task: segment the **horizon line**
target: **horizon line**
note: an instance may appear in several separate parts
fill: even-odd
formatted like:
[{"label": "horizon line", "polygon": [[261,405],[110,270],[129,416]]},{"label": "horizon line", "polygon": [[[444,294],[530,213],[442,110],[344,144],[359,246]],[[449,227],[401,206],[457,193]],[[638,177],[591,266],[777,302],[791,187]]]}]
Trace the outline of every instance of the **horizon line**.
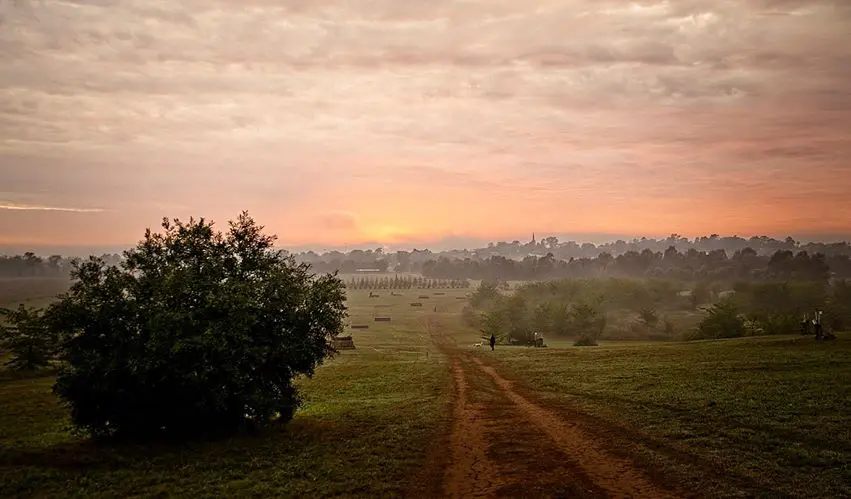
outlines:
[{"label": "horizon line", "polygon": [[[356,250],[373,250],[379,248],[386,250],[400,251],[429,250],[437,253],[488,249],[488,245],[502,243],[511,244],[516,241],[527,245],[531,239],[525,241],[514,237],[501,239],[497,238],[491,239],[469,236],[454,235],[427,242],[423,241],[419,244],[412,242],[385,243],[378,241],[369,241],[335,244],[310,243],[294,244],[275,244],[275,249],[288,251],[292,253],[304,253],[312,251],[316,253],[339,252],[346,253]],[[538,244],[549,237],[559,238],[559,244],[571,242],[579,244],[592,244],[597,247],[622,241],[628,244],[636,242],[649,241],[658,242],[663,241],[675,234],[691,243],[695,242],[699,239],[715,235],[718,239],[737,238],[747,241],[752,239],[765,237],[777,241],[784,241],[789,237],[799,244],[832,244],[851,243],[851,234],[845,235],[825,233],[817,233],[793,235],[729,235],[711,234],[699,236],[686,236],[675,232],[665,236],[632,236],[598,233],[587,233],[588,239],[576,238],[581,234],[567,235],[563,233],[561,237],[557,234],[540,237],[535,233]],[[19,251],[25,248],[36,250],[40,249],[91,250],[110,250],[105,253],[122,252],[137,245],[139,241],[135,243],[115,244],[70,244],[38,242],[28,243],[18,242],[0,243],[0,251],[12,249]],[[447,247],[453,243],[457,246]],[[571,238],[561,239],[566,236]]]}]

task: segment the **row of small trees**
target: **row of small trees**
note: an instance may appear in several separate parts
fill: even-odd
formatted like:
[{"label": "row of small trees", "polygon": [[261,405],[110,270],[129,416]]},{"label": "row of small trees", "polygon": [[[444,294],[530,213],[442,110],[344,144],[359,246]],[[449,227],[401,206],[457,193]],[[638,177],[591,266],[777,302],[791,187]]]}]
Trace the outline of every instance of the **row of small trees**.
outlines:
[{"label": "row of small trees", "polygon": [[74,266],[72,288],[43,312],[25,308],[5,312],[5,318],[12,326],[3,329],[3,345],[11,354],[10,367],[30,370],[56,363],[59,370],[53,390],[70,407],[72,423],[95,436],[149,437],[163,435],[179,438],[232,432],[241,427],[288,421],[301,403],[292,379],[298,375],[311,375],[324,358],[334,353],[330,340],[342,331],[346,315],[345,286],[336,275],[314,276],[307,264],[299,264],[272,248],[273,240],[244,212],[224,233],[214,230],[212,224],[203,220],[163,221],[163,233],[146,232],[144,239],[115,267],[95,256]]},{"label": "row of small trees", "polygon": [[466,280],[446,279],[432,279],[420,277],[396,275],[392,277],[357,277],[349,279],[346,284],[349,289],[360,290],[382,290],[421,289],[466,289],[470,287],[470,283]]}]

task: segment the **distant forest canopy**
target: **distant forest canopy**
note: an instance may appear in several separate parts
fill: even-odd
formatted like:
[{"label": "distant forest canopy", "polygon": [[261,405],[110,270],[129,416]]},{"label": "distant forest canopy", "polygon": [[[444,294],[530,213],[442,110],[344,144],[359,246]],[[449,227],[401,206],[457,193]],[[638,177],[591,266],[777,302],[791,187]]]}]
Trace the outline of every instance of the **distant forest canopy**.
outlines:
[{"label": "distant forest canopy", "polygon": [[[851,244],[845,241],[832,243],[800,242],[790,237],[781,240],[765,236],[746,238],[713,235],[690,239],[674,234],[664,239],[645,238],[599,244],[560,241],[554,236],[522,243],[518,241],[491,243],[485,248],[433,252],[427,249],[421,250],[386,252],[381,248],[366,250],[292,253],[296,261],[310,263],[316,273],[340,272],[344,274],[365,273],[416,273],[434,279],[477,279],[532,280],[604,275],[619,276],[650,276],[683,279],[819,279],[831,275],[841,278],[851,278]],[[0,256],[0,277],[60,277],[68,274],[73,259],[56,255],[44,258],[30,252],[23,255]],[[121,261],[122,255],[111,254],[101,256],[111,265]]]},{"label": "distant forest canopy", "polygon": [[469,259],[462,260],[443,258],[425,263],[421,270],[423,276],[430,278],[448,278],[499,281],[513,280],[532,281],[572,278],[611,277],[650,277],[686,281],[737,281],[741,280],[774,281],[797,280],[824,281],[832,277],[842,279],[851,278],[851,259],[847,254],[827,257],[821,254],[810,254],[805,251],[796,252],[779,250],[770,256],[760,256],[753,250],[747,248],[728,256],[724,249],[706,253],[691,249],[684,254],[672,247],[664,252],[633,251],[614,257],[605,252],[594,258],[559,260],[551,256],[539,257],[527,257],[519,261],[497,256],[481,261]]},{"label": "distant forest canopy", "polygon": [[[601,274],[631,276],[651,275],[684,278],[722,277],[747,278],[752,270],[760,277],[783,275],[817,275],[825,270],[812,270],[824,262],[836,276],[849,276],[848,259],[851,255],[851,244],[844,242],[827,243],[799,242],[790,237],[782,240],[764,236],[745,238],[713,235],[690,239],[673,234],[667,238],[622,240],[596,245],[591,243],[561,242],[554,236],[522,243],[518,241],[490,243],[486,248],[437,252],[426,250],[385,252],[380,248],[373,250],[356,250],[345,253],[336,251],[322,253],[306,252],[293,254],[297,260],[310,263],[316,271],[351,273],[360,271],[418,273],[430,278],[528,280],[591,276]],[[804,255],[815,262],[809,270],[777,270],[779,262],[798,256],[797,265],[801,267]],[[777,259],[771,270],[766,267],[773,257]],[[670,259],[677,254],[681,255],[679,260]]]},{"label": "distant forest canopy", "polygon": [[[55,255],[45,258],[38,256],[31,252],[20,255],[0,255],[0,278],[42,277],[46,278],[67,277],[71,271],[73,262],[81,259],[76,257],[72,258]],[[124,256],[116,254],[105,254],[100,257],[109,265],[115,265],[121,262]]]}]

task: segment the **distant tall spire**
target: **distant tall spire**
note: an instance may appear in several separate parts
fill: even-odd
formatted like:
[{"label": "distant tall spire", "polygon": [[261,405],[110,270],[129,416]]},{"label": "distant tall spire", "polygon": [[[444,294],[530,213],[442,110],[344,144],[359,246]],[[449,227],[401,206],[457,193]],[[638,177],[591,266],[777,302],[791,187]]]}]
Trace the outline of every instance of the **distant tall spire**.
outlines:
[{"label": "distant tall spire", "polygon": [[535,234],[533,231],[532,238],[532,243],[535,244],[536,242]]}]

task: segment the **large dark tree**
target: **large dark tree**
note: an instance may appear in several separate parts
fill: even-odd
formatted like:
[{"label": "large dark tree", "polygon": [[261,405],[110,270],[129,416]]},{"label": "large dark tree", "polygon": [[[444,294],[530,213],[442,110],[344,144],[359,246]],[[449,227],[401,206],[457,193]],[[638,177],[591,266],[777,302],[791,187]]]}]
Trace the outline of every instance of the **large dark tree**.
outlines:
[{"label": "large dark tree", "polygon": [[75,266],[72,289],[48,310],[46,319],[53,330],[65,335],[64,349],[68,367],[61,371],[53,390],[71,406],[72,423],[96,436],[126,435],[132,437],[164,435],[186,438],[231,432],[246,424],[253,425],[290,420],[300,401],[292,380],[299,374],[309,375],[333,351],[329,340],[341,331],[346,313],[344,284],[334,275],[314,276],[307,264],[299,264],[273,249],[273,239],[244,212],[224,233],[214,230],[213,224],[202,220],[163,222],[163,233],[147,231],[144,238],[118,266],[108,267],[102,259],[92,258]]}]

